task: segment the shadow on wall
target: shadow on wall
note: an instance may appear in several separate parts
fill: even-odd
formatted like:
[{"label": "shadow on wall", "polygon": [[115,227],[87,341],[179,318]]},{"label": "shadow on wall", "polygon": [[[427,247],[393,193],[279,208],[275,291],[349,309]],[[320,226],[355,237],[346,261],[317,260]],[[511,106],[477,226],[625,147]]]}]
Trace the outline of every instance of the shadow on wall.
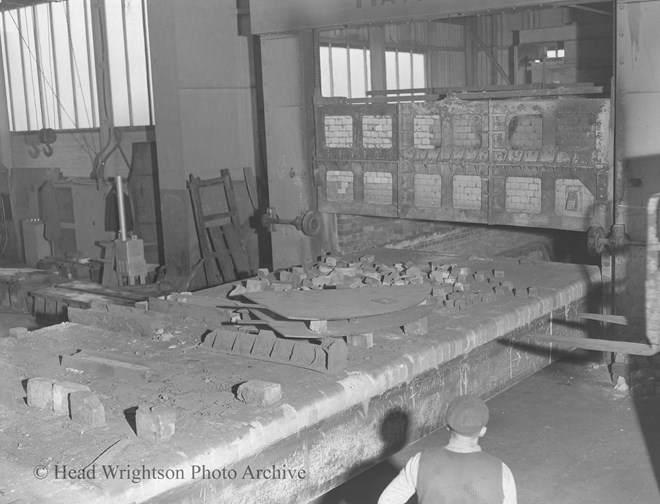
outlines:
[{"label": "shadow on wall", "polygon": [[[380,427],[380,436],[385,445],[379,456],[372,460],[354,467],[349,474],[350,480],[309,504],[376,504],[380,495],[385,488],[394,478],[400,470],[385,458],[396,453],[405,447],[408,441],[409,415],[404,410],[397,408],[390,411],[383,420]],[[416,496],[409,501],[410,504],[416,503]],[[362,476],[357,479],[353,479],[358,475]],[[365,481],[369,482],[365,486]]]}]

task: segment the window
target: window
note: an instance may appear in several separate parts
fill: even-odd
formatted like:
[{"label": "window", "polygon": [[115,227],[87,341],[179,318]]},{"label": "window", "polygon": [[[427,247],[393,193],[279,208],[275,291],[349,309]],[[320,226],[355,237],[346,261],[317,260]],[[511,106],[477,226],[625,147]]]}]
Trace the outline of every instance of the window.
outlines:
[{"label": "window", "polygon": [[[321,96],[331,97],[364,98],[371,89],[371,77],[370,50],[366,47],[360,47],[353,45],[341,45],[328,43],[320,45]],[[425,53],[408,50],[393,49],[386,51],[386,84],[388,90],[419,88],[424,88],[426,83],[425,66]]]},{"label": "window", "polygon": [[[98,128],[99,123],[92,27],[92,10],[90,0],[66,0],[9,10],[2,13],[2,51],[11,129],[15,131],[35,131],[43,128],[64,129]],[[116,0],[105,3],[106,28],[114,126],[140,126],[153,124],[147,24],[146,19],[146,0]]]},{"label": "window", "polygon": [[386,51],[386,82],[388,90],[423,88],[425,87],[425,53],[395,49]]},{"label": "window", "polygon": [[322,95],[328,97],[341,96],[351,98],[359,98],[367,96],[366,92],[371,89],[370,70],[370,52],[368,48],[345,45],[326,44],[320,46],[320,56]]},{"label": "window", "polygon": [[554,60],[563,59],[565,56],[565,51],[563,42],[559,42],[550,47],[546,48],[546,58],[549,60]]}]

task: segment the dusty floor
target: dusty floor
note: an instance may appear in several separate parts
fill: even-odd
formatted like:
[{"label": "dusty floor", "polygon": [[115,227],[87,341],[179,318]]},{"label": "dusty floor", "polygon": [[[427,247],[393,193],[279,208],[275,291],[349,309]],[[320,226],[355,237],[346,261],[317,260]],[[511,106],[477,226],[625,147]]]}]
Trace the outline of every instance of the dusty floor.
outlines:
[{"label": "dusty floor", "polygon": [[[660,502],[660,402],[660,398],[632,401],[628,394],[614,391],[606,370],[588,359],[570,358],[553,365],[489,401],[492,419],[483,445],[485,449],[505,460],[516,477],[520,504],[624,503],[647,504]],[[410,456],[428,443],[446,443],[448,436],[444,429],[405,449],[393,458],[358,476],[347,484],[317,500],[314,504],[375,504],[381,491]],[[11,326],[35,327],[34,321],[23,314],[0,314],[0,337],[5,336]],[[199,406],[199,393],[180,396]],[[85,458],[85,454],[75,450],[66,456]],[[99,441],[99,449],[107,445],[104,439]]]},{"label": "dusty floor", "polygon": [[[482,443],[483,448],[504,460],[512,470],[516,480],[519,504],[657,504],[660,500],[660,396],[635,400],[627,393],[614,391],[605,367],[597,364],[592,357],[574,353],[488,401],[491,412],[489,429]],[[381,491],[395,475],[409,457],[427,445],[444,444],[448,441],[448,431],[441,429],[405,449],[395,456],[362,474],[313,503],[318,504],[375,504]],[[417,502],[414,496],[409,502]]]}]

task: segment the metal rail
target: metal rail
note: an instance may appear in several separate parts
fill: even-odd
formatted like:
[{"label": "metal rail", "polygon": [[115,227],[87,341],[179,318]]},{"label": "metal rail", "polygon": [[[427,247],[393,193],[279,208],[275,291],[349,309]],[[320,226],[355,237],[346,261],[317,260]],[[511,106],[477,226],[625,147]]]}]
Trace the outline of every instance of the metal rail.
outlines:
[{"label": "metal rail", "polygon": [[[539,334],[531,335],[535,341],[546,341],[576,348],[644,356],[650,356],[660,353],[660,240],[657,229],[658,216],[657,212],[660,199],[660,193],[650,196],[647,206],[647,256],[645,290],[645,337],[647,343],[589,338],[575,338],[555,335]],[[583,319],[597,320],[601,322],[622,325],[628,325],[628,321],[624,316],[604,314],[591,314],[585,313],[578,316]]]}]

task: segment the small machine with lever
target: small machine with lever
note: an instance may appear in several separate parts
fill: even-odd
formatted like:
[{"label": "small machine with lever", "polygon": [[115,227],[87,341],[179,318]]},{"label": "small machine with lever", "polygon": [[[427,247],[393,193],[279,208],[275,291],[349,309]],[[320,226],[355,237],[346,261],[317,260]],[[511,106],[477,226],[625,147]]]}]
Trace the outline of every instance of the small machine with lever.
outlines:
[{"label": "small machine with lever", "polygon": [[114,240],[115,264],[116,272],[119,284],[123,285],[123,279],[127,277],[129,285],[134,285],[136,278],[142,284],[146,283],[147,273],[147,266],[144,254],[144,245],[143,240],[139,239],[135,235],[127,236],[125,206],[122,180],[122,176],[116,176],[116,188],[119,219],[119,237]]},{"label": "small machine with lever", "polygon": [[270,232],[275,231],[275,224],[288,225],[293,225],[306,236],[314,236],[321,230],[321,221],[320,216],[317,212],[310,210],[304,212],[293,220],[285,220],[280,218],[276,213],[274,207],[268,207],[265,214],[262,217],[262,224]]}]

